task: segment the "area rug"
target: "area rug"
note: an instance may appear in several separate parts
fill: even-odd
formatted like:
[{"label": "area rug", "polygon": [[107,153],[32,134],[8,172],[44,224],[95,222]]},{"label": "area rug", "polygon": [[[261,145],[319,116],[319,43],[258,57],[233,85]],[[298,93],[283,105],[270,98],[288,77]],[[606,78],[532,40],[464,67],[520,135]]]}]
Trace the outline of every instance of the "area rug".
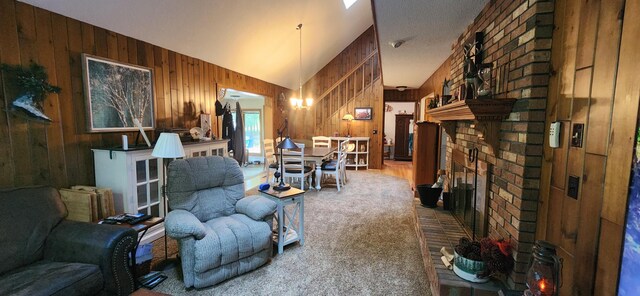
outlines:
[{"label": "area rug", "polygon": [[430,295],[421,255],[412,220],[412,193],[406,180],[372,171],[356,172],[348,171],[349,183],[338,193],[335,187],[325,187],[319,192],[313,190],[306,192],[304,213],[305,245],[292,244],[286,247],[283,254],[279,255],[274,250],[274,257],[270,263],[256,270],[208,288],[199,290],[186,290],[175,269],[168,271],[169,278],[153,290],[174,295]]}]

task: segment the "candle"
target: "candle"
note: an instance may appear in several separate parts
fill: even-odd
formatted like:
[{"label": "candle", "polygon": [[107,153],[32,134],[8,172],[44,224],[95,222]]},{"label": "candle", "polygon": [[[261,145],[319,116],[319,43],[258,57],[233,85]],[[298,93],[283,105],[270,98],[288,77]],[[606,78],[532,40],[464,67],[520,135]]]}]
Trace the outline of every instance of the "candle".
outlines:
[{"label": "candle", "polygon": [[538,282],[538,286],[540,293],[540,295],[549,296],[553,295],[554,286],[552,282],[549,280],[543,277]]}]

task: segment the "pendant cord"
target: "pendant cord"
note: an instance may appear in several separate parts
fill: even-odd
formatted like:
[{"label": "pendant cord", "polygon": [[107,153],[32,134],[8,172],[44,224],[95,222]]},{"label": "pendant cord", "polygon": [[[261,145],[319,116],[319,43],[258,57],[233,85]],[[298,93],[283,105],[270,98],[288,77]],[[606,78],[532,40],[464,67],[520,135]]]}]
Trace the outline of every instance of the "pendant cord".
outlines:
[{"label": "pendant cord", "polygon": [[302,90],[302,25],[301,23],[297,26],[297,30],[299,30],[299,99],[303,101]]}]

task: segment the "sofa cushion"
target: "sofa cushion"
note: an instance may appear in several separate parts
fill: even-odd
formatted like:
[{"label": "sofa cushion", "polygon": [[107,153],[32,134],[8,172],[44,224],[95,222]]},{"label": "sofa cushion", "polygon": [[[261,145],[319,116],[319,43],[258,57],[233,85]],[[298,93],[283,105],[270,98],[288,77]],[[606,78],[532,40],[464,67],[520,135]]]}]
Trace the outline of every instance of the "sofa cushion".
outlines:
[{"label": "sofa cushion", "polygon": [[42,259],[45,240],[51,231],[67,214],[66,208],[61,199],[57,190],[50,187],[30,187],[0,191],[0,239],[0,263],[0,275],[9,271]]},{"label": "sofa cushion", "polygon": [[0,277],[0,295],[27,295],[31,296],[42,295],[94,295],[103,289],[103,280],[101,271],[97,265],[78,263],[69,263],[45,261],[40,261],[35,263],[12,271]]},{"label": "sofa cushion", "polygon": [[263,221],[256,221],[243,214],[234,214],[234,215],[223,217],[213,219],[205,223],[208,230],[206,236],[201,240],[196,241],[195,248],[195,264],[194,268],[196,272],[203,272],[250,256],[260,251],[271,247],[272,237],[272,232],[268,224]]},{"label": "sofa cushion", "polygon": [[167,191],[170,209],[180,209],[188,211],[195,215],[201,221],[208,221],[218,217],[231,215],[235,213],[235,205],[238,200],[244,197],[244,176],[237,162],[231,158],[216,156],[209,157],[198,157],[172,161],[168,168]]}]

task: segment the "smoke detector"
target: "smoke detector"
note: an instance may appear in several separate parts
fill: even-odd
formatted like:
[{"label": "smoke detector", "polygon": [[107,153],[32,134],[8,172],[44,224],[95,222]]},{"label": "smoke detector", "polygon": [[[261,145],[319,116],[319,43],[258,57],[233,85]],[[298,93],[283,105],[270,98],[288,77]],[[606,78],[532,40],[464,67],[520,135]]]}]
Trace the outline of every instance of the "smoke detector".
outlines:
[{"label": "smoke detector", "polygon": [[393,41],[389,42],[389,45],[393,47],[394,48],[398,48],[403,44],[404,44],[405,41],[401,40],[396,40],[398,41]]},{"label": "smoke detector", "polygon": [[398,91],[402,91],[401,92],[406,90],[407,88],[407,86],[396,86],[396,88]]}]

